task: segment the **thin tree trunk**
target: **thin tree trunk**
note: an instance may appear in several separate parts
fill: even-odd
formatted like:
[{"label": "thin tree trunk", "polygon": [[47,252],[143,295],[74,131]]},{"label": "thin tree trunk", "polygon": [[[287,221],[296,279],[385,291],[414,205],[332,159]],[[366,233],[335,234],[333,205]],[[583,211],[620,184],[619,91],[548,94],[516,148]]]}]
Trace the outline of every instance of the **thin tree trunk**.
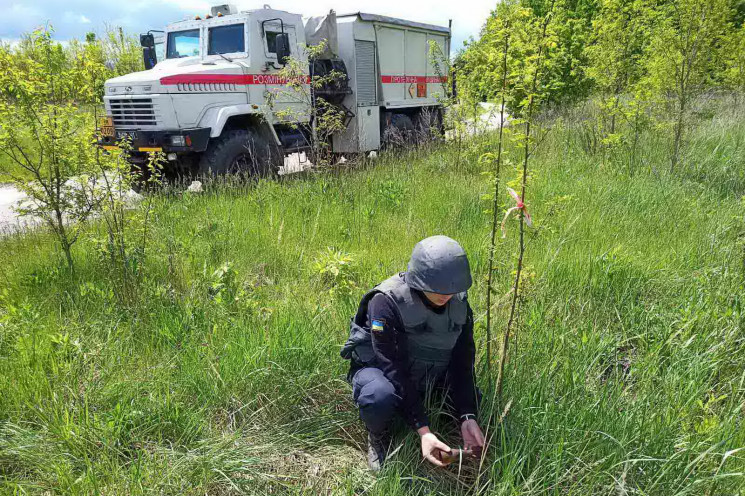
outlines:
[{"label": "thin tree trunk", "polygon": [[498,147],[495,171],[494,186],[494,194],[492,207],[493,213],[488,268],[486,306],[487,304],[486,327],[486,347],[487,369],[490,385],[492,380],[491,367],[491,319],[492,309],[491,300],[494,265],[494,259],[496,240],[496,234],[498,227],[498,198],[503,140],[505,97],[507,82],[507,58],[509,46],[509,21],[505,26],[505,39],[502,64],[503,73],[500,109],[500,125],[498,141]]},{"label": "thin tree trunk", "polygon": [[69,246],[66,242],[63,246],[63,251],[65,255],[67,263],[72,275],[76,274],[75,273],[75,271],[74,262],[71,253],[71,246]]},{"label": "thin tree trunk", "polygon": [[[525,199],[530,152],[531,124],[535,103],[535,96],[538,86],[538,82],[544,51],[544,45],[548,24],[553,10],[554,0],[552,0],[543,24],[541,36],[538,41],[539,46],[536,62],[536,68],[531,85],[529,101],[526,116],[526,126],[524,138],[524,149],[520,197],[525,204]],[[508,355],[509,337],[515,317],[519,296],[519,287],[525,249],[524,236],[524,210],[519,210],[519,250],[509,318],[503,337],[497,380],[497,394],[500,404],[502,403],[502,394],[504,379],[504,368]]]},{"label": "thin tree trunk", "polygon": [[630,162],[630,172],[632,176],[636,168],[636,156],[639,138],[640,131],[639,130],[639,116],[640,112],[638,106],[635,113],[634,122],[634,137],[632,143]]},{"label": "thin tree trunk", "polygon": [[685,95],[681,95],[678,117],[675,125],[674,134],[673,152],[671,159],[671,166],[670,173],[672,174],[676,168],[679,160],[679,155],[683,131],[686,106],[686,102]]}]

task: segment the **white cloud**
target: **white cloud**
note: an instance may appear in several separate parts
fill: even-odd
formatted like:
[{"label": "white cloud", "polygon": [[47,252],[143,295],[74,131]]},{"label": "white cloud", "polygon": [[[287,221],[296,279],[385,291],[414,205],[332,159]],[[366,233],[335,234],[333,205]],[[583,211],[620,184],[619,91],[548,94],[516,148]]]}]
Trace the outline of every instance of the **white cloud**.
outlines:
[{"label": "white cloud", "polygon": [[81,15],[79,19],[79,22],[83,24],[90,24],[91,22],[91,20],[87,17],[85,15]]}]

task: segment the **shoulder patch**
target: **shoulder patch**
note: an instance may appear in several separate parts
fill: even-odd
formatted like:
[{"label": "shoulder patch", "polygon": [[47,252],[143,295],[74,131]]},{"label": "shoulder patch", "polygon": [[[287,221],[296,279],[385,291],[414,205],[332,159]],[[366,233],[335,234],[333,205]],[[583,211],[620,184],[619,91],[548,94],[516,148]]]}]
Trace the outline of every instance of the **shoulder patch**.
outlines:
[{"label": "shoulder patch", "polygon": [[381,319],[373,319],[371,322],[371,330],[374,332],[382,332],[384,329],[385,321]]}]

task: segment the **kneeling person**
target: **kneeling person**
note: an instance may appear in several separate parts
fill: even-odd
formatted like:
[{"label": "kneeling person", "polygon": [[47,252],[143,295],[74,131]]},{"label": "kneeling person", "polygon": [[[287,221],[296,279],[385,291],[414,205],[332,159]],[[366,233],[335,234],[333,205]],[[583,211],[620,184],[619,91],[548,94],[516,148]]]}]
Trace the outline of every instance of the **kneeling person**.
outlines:
[{"label": "kneeling person", "polygon": [[420,435],[422,454],[432,464],[443,466],[439,451],[449,452],[450,448],[442,442],[430,431],[422,397],[428,387],[445,385],[461,423],[461,431],[466,448],[483,448],[484,437],[476,421],[477,407],[477,391],[474,378],[475,347],[473,337],[473,316],[465,293],[472,283],[469,264],[465,252],[457,242],[447,236],[434,236],[420,241],[414,248],[407,271],[393,276],[378,285],[364,296],[351,323],[350,336],[342,350],[342,356],[351,360],[349,376],[353,387],[353,395],[368,431],[368,462],[372,470],[380,470],[391,441],[391,425],[397,413]]}]

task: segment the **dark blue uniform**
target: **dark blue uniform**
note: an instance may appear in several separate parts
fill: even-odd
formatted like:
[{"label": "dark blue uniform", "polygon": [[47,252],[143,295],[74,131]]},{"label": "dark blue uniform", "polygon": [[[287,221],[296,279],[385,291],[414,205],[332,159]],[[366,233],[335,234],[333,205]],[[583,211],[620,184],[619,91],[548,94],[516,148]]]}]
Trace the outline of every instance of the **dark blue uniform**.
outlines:
[{"label": "dark blue uniform", "polygon": [[[350,372],[354,398],[359,408],[361,418],[370,432],[377,433],[387,429],[398,410],[408,425],[416,429],[430,424],[422,402],[422,394],[428,384],[415,384],[409,375],[406,333],[395,303],[386,294],[378,293],[373,296],[368,303],[365,327],[372,330],[371,335],[376,366],[365,367],[352,360]],[[467,320],[453,348],[447,371],[447,391],[458,416],[477,413],[477,395],[474,378],[475,346],[473,336],[473,315],[469,305]],[[445,307],[436,307],[419,291],[414,291],[428,308],[436,313],[445,311]],[[382,328],[372,326],[373,320],[382,324]]]}]

